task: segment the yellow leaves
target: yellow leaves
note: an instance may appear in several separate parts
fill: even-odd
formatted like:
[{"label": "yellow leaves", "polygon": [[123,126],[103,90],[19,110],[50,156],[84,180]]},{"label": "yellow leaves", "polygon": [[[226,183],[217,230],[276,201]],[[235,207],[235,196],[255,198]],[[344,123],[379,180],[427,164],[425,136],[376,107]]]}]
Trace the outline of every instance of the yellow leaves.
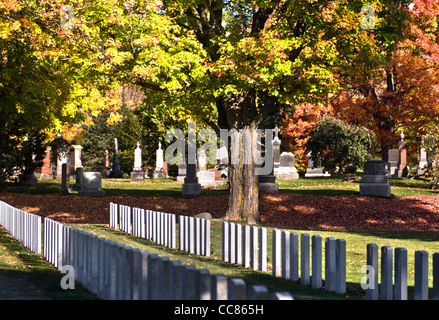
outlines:
[{"label": "yellow leaves", "polygon": [[160,39],[157,38],[149,35],[147,35],[140,38],[134,40],[133,43],[135,45],[143,47],[148,47],[152,45],[157,45],[160,43]]},{"label": "yellow leaves", "polygon": [[0,3],[0,10],[11,11],[17,11],[21,8],[18,0],[2,0]]},{"label": "yellow leaves", "polygon": [[108,125],[112,125],[122,120],[124,116],[116,112],[111,112],[113,113],[110,113],[109,117],[106,122],[107,124]]},{"label": "yellow leaves", "polygon": [[158,67],[150,66],[152,65],[146,66],[141,66],[137,65],[133,68],[132,73],[132,74],[137,76],[143,79],[149,79],[154,81],[157,80],[156,74],[158,74],[160,70],[159,69]]},{"label": "yellow leaves", "polygon": [[21,23],[18,21],[13,22],[10,26],[9,24],[9,31],[12,33],[18,30],[19,28],[20,30]]},{"label": "yellow leaves", "polygon": [[119,52],[116,47],[111,47],[106,50],[106,55],[110,58],[110,62],[115,65],[119,65],[123,64],[124,61],[129,60],[132,58],[132,54],[128,52]]}]

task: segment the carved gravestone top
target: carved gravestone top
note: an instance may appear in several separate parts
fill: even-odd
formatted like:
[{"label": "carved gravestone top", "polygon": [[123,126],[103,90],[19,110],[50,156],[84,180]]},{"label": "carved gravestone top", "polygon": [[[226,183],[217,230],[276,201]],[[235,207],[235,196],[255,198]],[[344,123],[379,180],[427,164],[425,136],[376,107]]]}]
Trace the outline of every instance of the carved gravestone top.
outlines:
[{"label": "carved gravestone top", "polygon": [[387,172],[386,168],[386,164],[387,163],[382,160],[378,159],[373,159],[367,161],[364,166],[364,174],[361,180],[365,183],[387,183],[387,178],[386,174]]},{"label": "carved gravestone top", "polygon": [[386,172],[386,168],[387,164],[383,160],[377,159],[371,159],[366,162],[364,166],[364,174],[362,177],[362,182],[360,185],[360,194],[363,195],[378,196],[391,197],[391,190],[390,185],[387,180]]},{"label": "carved gravestone top", "polygon": [[84,172],[83,175],[81,189],[77,192],[81,196],[104,196],[106,191],[102,189],[101,178],[101,174],[98,172]]},{"label": "carved gravestone top", "polygon": [[365,175],[385,175],[386,173],[386,164],[383,160],[377,159],[373,159],[369,160],[365,163],[364,172]]},{"label": "carved gravestone top", "polygon": [[399,162],[400,152],[400,150],[398,149],[390,149],[388,152],[388,161],[391,162]]},{"label": "carved gravestone top", "polygon": [[294,167],[295,160],[294,155],[293,153],[289,152],[283,152],[280,156],[280,167]]},{"label": "carved gravestone top", "polygon": [[84,172],[83,174],[83,178],[82,182],[83,182],[82,188],[86,190],[102,190],[101,179],[101,174],[98,172]]}]

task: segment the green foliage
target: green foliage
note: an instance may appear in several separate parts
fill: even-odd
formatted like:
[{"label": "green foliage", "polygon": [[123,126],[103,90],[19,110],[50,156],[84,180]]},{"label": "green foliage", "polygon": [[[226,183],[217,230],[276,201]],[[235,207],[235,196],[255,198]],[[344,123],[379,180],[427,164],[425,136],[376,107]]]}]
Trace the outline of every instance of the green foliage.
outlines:
[{"label": "green foliage", "polygon": [[105,151],[108,150],[110,163],[112,163],[114,146],[114,137],[118,140],[119,161],[122,172],[129,173],[132,171],[134,162],[134,151],[139,140],[142,151],[142,155],[143,165],[152,169],[155,167],[156,155],[156,151],[158,147],[158,142],[162,142],[162,150],[166,147],[168,143],[164,139],[166,132],[172,128],[179,128],[184,129],[185,121],[179,120],[178,114],[173,112],[163,104],[158,106],[149,103],[149,100],[145,100],[139,107],[134,109],[123,106],[117,111],[121,117],[119,121],[115,122],[110,122],[110,112],[104,112],[92,117],[92,123],[88,125],[83,125],[83,131],[74,142],[83,146],[82,154],[83,164],[86,170],[99,171],[103,171],[105,160]]},{"label": "green foliage", "polygon": [[10,113],[3,109],[0,109],[0,187],[15,174],[21,178],[25,177],[33,172],[37,166],[37,162],[43,159],[45,149],[43,146],[45,135],[39,131],[27,128],[23,126],[24,118],[23,114]]},{"label": "green foliage", "polygon": [[437,165],[439,145],[439,134],[434,131],[430,131],[428,139],[423,147],[425,147],[427,154],[427,158],[428,162],[427,169],[425,173],[425,177],[431,180],[431,189],[439,189],[439,166]]},{"label": "green foliage", "polygon": [[39,132],[36,132],[31,135],[26,137],[26,138],[22,143],[20,151],[20,157],[15,159],[15,164],[20,170],[20,178],[26,179],[27,176],[33,174],[38,165],[38,163],[42,160],[45,153],[45,147],[44,145],[45,135]]},{"label": "green foliage", "polygon": [[357,167],[361,167],[367,161],[370,156],[369,152],[375,143],[375,134],[371,131],[365,128],[347,124],[343,121],[324,115],[317,123],[315,128],[307,142],[307,150],[312,152],[312,158],[314,165],[321,165],[327,170],[335,169],[338,165],[341,173],[347,165],[351,164]]},{"label": "green foliage", "polygon": [[107,125],[107,120],[109,117],[109,112],[105,112],[93,117],[92,118],[92,124],[82,126],[83,130],[82,134],[76,139],[75,143],[82,145],[83,148],[81,153],[82,157],[82,162],[85,171],[93,171],[102,172],[105,164],[105,150],[111,151],[110,147],[113,143],[114,135],[113,136],[114,128]]}]

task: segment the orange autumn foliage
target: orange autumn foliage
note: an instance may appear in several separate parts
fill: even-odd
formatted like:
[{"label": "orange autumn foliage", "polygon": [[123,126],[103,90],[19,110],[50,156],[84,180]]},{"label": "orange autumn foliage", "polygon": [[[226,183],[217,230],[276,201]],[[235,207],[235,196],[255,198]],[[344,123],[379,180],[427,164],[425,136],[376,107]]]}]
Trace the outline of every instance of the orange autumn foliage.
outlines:
[{"label": "orange autumn foliage", "polygon": [[286,114],[280,126],[280,129],[282,133],[282,146],[283,150],[289,151],[294,153],[296,161],[296,167],[299,169],[305,169],[307,159],[306,144],[316,124],[323,114],[333,115],[333,110],[331,106],[321,105],[317,105],[309,103],[303,103],[294,107],[294,111],[292,115]]}]

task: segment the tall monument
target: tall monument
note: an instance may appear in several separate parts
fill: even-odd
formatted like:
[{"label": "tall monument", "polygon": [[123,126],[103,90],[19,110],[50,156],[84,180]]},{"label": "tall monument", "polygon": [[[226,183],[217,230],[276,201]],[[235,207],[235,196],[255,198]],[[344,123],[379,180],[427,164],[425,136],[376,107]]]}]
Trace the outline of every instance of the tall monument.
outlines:
[{"label": "tall monument", "polygon": [[133,170],[130,175],[130,178],[131,182],[139,182],[144,181],[144,173],[142,167],[142,151],[140,147],[140,142],[138,142],[134,154],[134,165]]},{"label": "tall monument", "polygon": [[117,138],[114,138],[114,151],[113,160],[112,169],[109,176],[111,178],[122,178],[123,176],[122,171],[121,173],[120,166],[118,156],[118,145]]},{"label": "tall monument", "polygon": [[406,145],[404,141],[404,134],[405,133],[401,132],[401,139],[399,143],[399,160],[398,177],[406,177],[408,174],[409,168],[407,164],[407,156]]},{"label": "tall monument", "polygon": [[155,170],[153,174],[153,178],[155,179],[160,178],[166,178],[166,174],[163,167],[164,163],[163,158],[163,151],[161,148],[161,142],[159,142],[159,147],[156,151],[156,165]]}]

